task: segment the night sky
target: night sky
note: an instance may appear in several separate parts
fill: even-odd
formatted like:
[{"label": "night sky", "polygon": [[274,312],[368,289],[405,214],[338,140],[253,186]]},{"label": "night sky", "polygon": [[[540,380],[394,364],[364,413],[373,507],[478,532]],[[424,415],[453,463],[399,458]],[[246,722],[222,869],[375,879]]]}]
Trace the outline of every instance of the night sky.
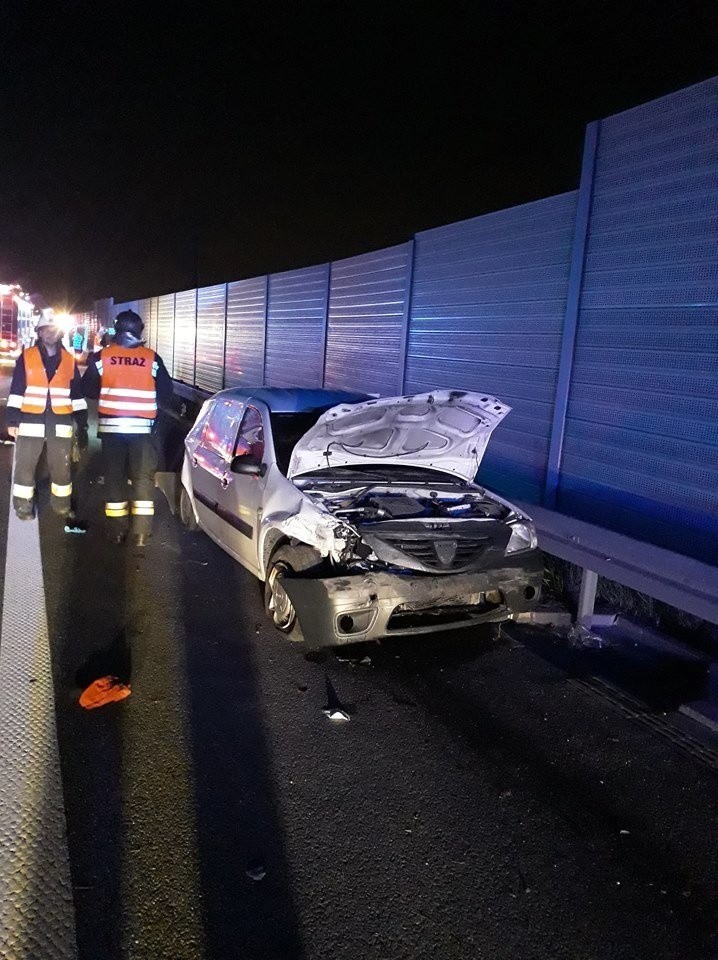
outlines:
[{"label": "night sky", "polygon": [[4,1],[0,15],[0,282],[19,281],[57,306],[86,307],[98,296],[139,297],[321,262],[404,241],[415,231],[576,188],[585,123],[708,78],[717,71],[718,4],[685,1],[638,3],[397,2],[187,3],[44,3]]}]

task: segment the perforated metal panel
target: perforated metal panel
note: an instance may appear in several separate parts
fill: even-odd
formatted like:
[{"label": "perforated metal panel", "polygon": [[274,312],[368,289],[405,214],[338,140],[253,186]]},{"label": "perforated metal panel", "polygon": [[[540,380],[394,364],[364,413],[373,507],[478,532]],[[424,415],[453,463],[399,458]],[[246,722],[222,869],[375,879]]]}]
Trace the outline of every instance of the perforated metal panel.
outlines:
[{"label": "perforated metal panel", "polygon": [[268,296],[265,383],[269,386],[290,387],[294,386],[321,387],[323,378],[324,346],[327,312],[329,264],[270,275]]},{"label": "perforated metal panel", "polygon": [[168,294],[158,298],[157,318],[154,337],[153,338],[154,348],[164,362],[168,370],[172,370],[174,343],[175,299],[175,294]]},{"label": "perforated metal panel", "polygon": [[150,314],[149,325],[154,349],[157,350],[160,344],[160,332],[158,319],[159,311],[159,297],[152,297],[150,300]]},{"label": "perforated metal panel", "polygon": [[718,83],[715,79],[602,121],[600,128],[578,328],[561,467],[558,504],[562,510],[718,564],[718,230]]},{"label": "perforated metal panel", "polygon": [[196,309],[196,289],[175,293],[174,355],[172,369],[174,378],[188,384],[195,384]]},{"label": "perforated metal panel", "polygon": [[533,502],[540,502],[544,482],[565,304],[577,193],[566,194],[417,234],[404,390],[411,393],[439,387],[486,391],[512,406],[512,412],[495,431],[478,475],[480,480],[498,491]]},{"label": "perforated metal panel", "polygon": [[407,269],[412,245],[408,243],[332,263],[325,368],[325,386],[332,388],[341,388],[385,395],[396,395],[400,369],[404,312],[407,295]]},{"label": "perforated metal panel", "polygon": [[142,319],[144,324],[144,329],[143,334],[146,338],[146,345],[152,349],[156,349],[156,323],[153,328],[151,314],[151,298],[136,301],[137,307],[136,311]]},{"label": "perforated metal panel", "polygon": [[197,289],[197,327],[195,385],[212,393],[222,389],[224,376],[225,314],[226,284],[221,284]]},{"label": "perforated metal panel", "polygon": [[226,387],[263,385],[264,379],[264,358],[267,288],[267,276],[228,283],[227,298],[227,317],[225,357],[225,383]]}]

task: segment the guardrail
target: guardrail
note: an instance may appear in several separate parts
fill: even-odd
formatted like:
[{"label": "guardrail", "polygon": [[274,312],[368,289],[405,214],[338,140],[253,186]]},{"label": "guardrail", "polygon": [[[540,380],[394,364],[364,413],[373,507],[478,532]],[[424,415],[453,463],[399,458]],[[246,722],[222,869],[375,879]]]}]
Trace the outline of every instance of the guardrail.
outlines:
[{"label": "guardrail", "polygon": [[598,576],[602,576],[659,600],[711,623],[718,624],[718,576],[716,568],[699,561],[552,510],[531,504],[521,504],[522,508],[535,520],[541,550],[579,566],[583,572],[577,620],[587,628],[592,623]]}]

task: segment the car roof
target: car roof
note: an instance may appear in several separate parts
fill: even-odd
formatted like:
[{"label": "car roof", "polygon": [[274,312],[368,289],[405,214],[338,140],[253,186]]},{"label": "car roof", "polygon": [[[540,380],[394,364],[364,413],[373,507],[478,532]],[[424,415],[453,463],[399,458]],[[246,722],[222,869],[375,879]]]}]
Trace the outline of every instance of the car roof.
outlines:
[{"label": "car roof", "polygon": [[256,388],[234,388],[223,391],[215,396],[230,399],[234,399],[246,403],[252,400],[262,402],[274,413],[296,413],[309,412],[318,408],[329,407],[343,403],[358,403],[370,398],[366,394],[344,391],[315,388],[288,388],[258,387]]}]

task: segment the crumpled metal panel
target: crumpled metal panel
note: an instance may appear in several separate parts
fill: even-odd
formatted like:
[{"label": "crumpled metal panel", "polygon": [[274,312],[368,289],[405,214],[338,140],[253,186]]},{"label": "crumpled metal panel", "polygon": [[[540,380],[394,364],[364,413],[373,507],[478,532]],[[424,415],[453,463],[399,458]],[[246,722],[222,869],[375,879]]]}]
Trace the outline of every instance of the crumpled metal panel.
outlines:
[{"label": "crumpled metal panel", "polygon": [[266,386],[321,388],[323,380],[324,344],[327,316],[329,264],[269,275],[265,377]]},{"label": "crumpled metal panel", "polygon": [[192,289],[175,293],[174,355],[171,368],[174,379],[193,385],[195,381],[196,336],[196,289]]},{"label": "crumpled metal panel", "polygon": [[419,233],[416,242],[404,389],[408,394],[441,387],[487,391],[513,407],[511,415],[495,430],[479,472],[479,480],[499,492],[535,503],[540,502],[545,479],[563,325],[577,197],[573,192]]},{"label": "crumpled metal panel", "polygon": [[38,523],[18,521],[11,510],[9,519],[0,658],[0,956],[6,960],[73,960],[76,956],[74,914],[54,706],[54,697],[46,615]]},{"label": "crumpled metal panel", "polygon": [[267,288],[267,276],[229,282],[227,289],[227,308],[225,362],[225,387],[264,385],[264,357],[266,326]]},{"label": "crumpled metal panel", "polygon": [[332,263],[325,368],[325,386],[390,396],[396,394],[401,362],[405,303],[410,291],[406,290],[408,261],[411,254],[411,242]]},{"label": "crumpled metal panel", "polygon": [[718,214],[718,169],[715,146],[718,141],[718,82],[717,78],[601,121],[575,351],[558,492],[560,510],[718,565],[718,274],[715,225]]},{"label": "crumpled metal panel", "polygon": [[226,283],[197,289],[197,327],[195,383],[197,387],[212,392],[222,390],[224,375],[225,315]]}]

